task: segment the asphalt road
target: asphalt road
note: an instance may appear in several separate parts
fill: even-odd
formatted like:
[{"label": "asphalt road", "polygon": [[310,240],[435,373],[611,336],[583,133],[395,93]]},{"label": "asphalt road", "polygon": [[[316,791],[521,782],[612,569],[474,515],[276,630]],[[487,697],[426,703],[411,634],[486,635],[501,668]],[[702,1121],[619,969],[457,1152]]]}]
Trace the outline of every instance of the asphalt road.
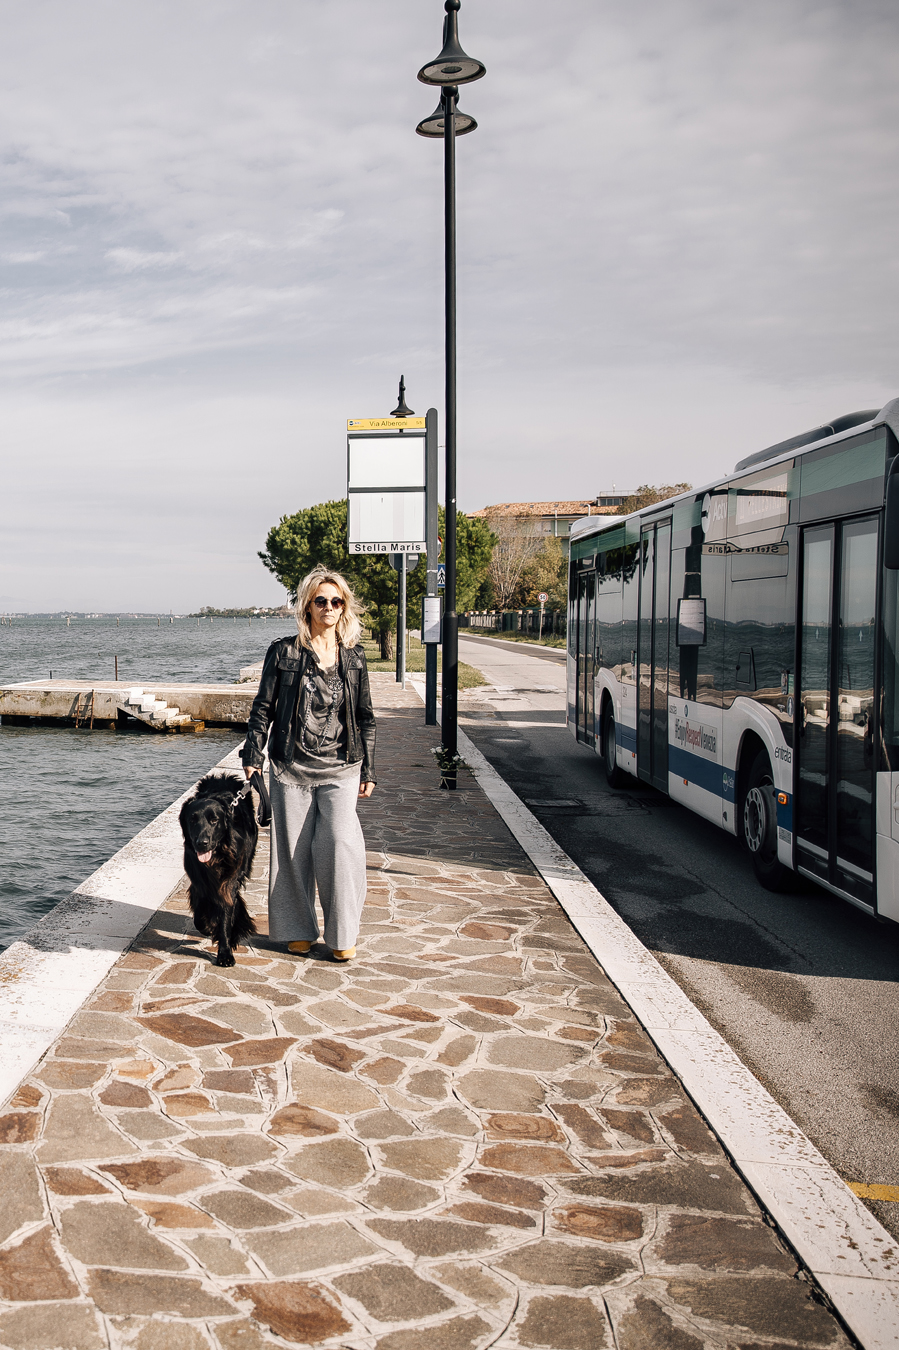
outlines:
[{"label": "asphalt road", "polygon": [[[461,724],[478,747],[766,1087],[848,1182],[899,1187],[899,925],[882,924],[807,882],[789,894],[771,894],[757,884],[748,858],[736,840],[642,783],[614,792],[608,788],[598,755],[576,742],[565,725],[565,666],[482,640],[460,639],[460,658],[483,672],[491,685],[465,693],[460,702]],[[885,1226],[899,1238],[899,1202],[866,1201]]]}]

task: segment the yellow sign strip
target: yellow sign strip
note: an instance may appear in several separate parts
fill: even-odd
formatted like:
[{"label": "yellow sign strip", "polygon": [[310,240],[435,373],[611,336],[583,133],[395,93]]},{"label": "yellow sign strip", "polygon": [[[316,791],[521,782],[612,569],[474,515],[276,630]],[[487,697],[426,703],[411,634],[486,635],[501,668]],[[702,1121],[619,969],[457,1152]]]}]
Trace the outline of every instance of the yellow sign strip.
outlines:
[{"label": "yellow sign strip", "polygon": [[899,1186],[880,1184],[869,1184],[849,1182],[849,1187],[858,1197],[881,1201],[899,1202]]},{"label": "yellow sign strip", "polygon": [[387,418],[363,419],[348,419],[347,424],[347,431],[384,431],[409,429],[424,430],[426,426],[426,419],[422,417],[409,417],[399,418],[385,417]]}]

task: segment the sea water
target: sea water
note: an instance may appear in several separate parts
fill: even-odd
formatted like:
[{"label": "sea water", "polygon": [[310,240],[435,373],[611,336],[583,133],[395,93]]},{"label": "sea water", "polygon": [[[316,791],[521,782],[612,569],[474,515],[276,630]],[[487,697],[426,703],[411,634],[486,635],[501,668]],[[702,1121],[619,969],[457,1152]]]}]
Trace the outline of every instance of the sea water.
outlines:
[{"label": "sea water", "polygon": [[[188,734],[156,734],[140,730],[112,730],[0,725],[0,948],[15,940],[242,740],[241,730],[212,730]],[[19,618],[0,625],[0,684],[50,677],[84,680],[114,678],[114,656],[119,656],[119,678],[137,687],[146,682],[219,683],[235,681],[241,667],[260,661],[269,642],[291,630],[291,620],[208,620],[135,617],[112,619]]]}]

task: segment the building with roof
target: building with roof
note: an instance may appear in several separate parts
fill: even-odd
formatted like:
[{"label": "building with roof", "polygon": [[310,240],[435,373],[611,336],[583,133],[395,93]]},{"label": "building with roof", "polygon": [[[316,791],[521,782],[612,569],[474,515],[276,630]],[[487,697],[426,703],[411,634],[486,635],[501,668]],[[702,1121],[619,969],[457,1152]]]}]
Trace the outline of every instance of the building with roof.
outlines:
[{"label": "building with roof", "polygon": [[593,515],[613,515],[619,512],[624,501],[633,495],[632,491],[618,490],[613,486],[612,490],[600,493],[592,499],[498,503],[467,514],[477,518],[500,518],[521,522],[522,532],[526,529],[561,539],[566,557],[568,552],[568,540],[572,521]]}]

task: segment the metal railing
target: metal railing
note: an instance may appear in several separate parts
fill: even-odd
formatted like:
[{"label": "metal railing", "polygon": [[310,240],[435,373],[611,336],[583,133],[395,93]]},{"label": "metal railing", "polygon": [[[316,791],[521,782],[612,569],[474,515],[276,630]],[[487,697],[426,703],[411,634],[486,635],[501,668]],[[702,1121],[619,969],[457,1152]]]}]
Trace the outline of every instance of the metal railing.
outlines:
[{"label": "metal railing", "polygon": [[565,638],[567,630],[567,617],[564,609],[544,609],[541,627],[541,611],[539,606],[516,610],[496,611],[467,611],[459,615],[459,626],[463,628],[501,632],[518,633],[536,638],[556,637]]}]

